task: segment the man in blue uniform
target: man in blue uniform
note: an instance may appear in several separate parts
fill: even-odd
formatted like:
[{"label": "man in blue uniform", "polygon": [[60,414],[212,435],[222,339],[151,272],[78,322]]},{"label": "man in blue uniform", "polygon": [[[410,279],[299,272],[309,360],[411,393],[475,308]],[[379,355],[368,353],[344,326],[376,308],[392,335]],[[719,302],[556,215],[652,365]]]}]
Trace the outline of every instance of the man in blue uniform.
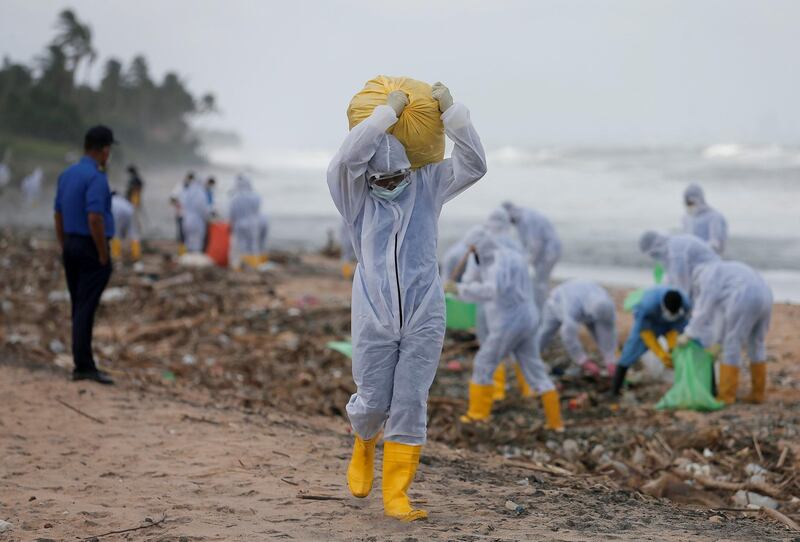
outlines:
[{"label": "man in blue uniform", "polygon": [[634,323],[614,372],[612,387],[612,395],[618,395],[624,382],[628,368],[650,349],[667,367],[672,368],[672,361],[669,352],[664,350],[658,341],[658,337],[665,337],[670,350],[674,347],[680,334],[688,323],[691,303],[687,295],[681,291],[667,286],[656,286],[646,291],[634,309]]},{"label": "man in blue uniform", "polygon": [[55,212],[55,230],[62,249],[63,262],[72,306],[72,349],[75,367],[72,380],[91,380],[103,384],[113,384],[112,379],[96,367],[92,352],[92,333],[94,318],[102,293],[109,281],[112,269],[109,253],[109,239],[114,236],[114,221],[111,208],[111,194],[105,170],[111,151],[111,146],[115,143],[112,131],[104,126],[95,126],[87,132],[84,141],[84,156],[75,164],[69,167],[59,176],[54,208]]}]

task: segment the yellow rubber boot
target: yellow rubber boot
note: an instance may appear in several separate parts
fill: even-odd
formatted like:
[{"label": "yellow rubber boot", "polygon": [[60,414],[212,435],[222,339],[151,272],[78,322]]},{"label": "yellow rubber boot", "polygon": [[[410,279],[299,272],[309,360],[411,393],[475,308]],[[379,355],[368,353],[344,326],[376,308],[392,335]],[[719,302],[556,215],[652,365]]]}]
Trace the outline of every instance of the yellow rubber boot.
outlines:
[{"label": "yellow rubber boot", "polygon": [[178,256],[182,256],[186,254],[187,252],[187,248],[185,244],[181,243],[180,243],[178,247]]},{"label": "yellow rubber boot", "polygon": [[427,518],[428,514],[423,510],[413,508],[406,493],[414,478],[419,462],[421,447],[386,441],[384,445],[383,462],[383,498],[385,515],[404,521],[413,521]]},{"label": "yellow rubber boot", "polygon": [[141,258],[141,240],[132,240],[131,243],[131,256],[133,261],[139,261]]},{"label": "yellow rubber boot", "polygon": [[502,361],[497,368],[493,376],[493,395],[492,397],[493,401],[501,401],[506,399],[506,370],[505,365]]},{"label": "yellow rubber boot", "polygon": [[268,254],[265,253],[258,256],[258,263],[260,264],[258,265],[267,263],[269,261],[269,257]]},{"label": "yellow rubber boot", "polygon": [[552,430],[558,432],[564,432],[564,425],[561,416],[559,393],[554,389],[546,392],[541,395],[541,399],[546,419],[545,429]]},{"label": "yellow rubber boot", "polygon": [[258,268],[259,262],[259,257],[256,255],[242,255],[240,259],[243,264],[248,267],[254,269]]},{"label": "yellow rubber boot", "polygon": [[356,435],[351,458],[347,473],[347,483],[352,495],[359,498],[363,498],[369,495],[371,490],[374,476],[374,460],[376,443],[378,438],[377,434],[372,440],[364,440]]},{"label": "yellow rubber boot", "polygon": [[515,362],[514,367],[515,373],[517,386],[520,394],[522,398],[533,398],[535,395],[525,379],[523,373],[519,364]]},{"label": "yellow rubber boot", "polygon": [[738,382],[739,370],[737,366],[726,365],[724,363],[720,365],[719,382],[717,400],[721,401],[729,405],[735,403],[736,399],[736,394],[738,386]]},{"label": "yellow rubber boot", "polygon": [[766,382],[767,364],[764,362],[755,363],[751,362],[750,366],[751,376],[751,391],[746,400],[746,401],[751,403],[760,404],[765,401]]},{"label": "yellow rubber boot", "polygon": [[494,384],[481,385],[470,381],[469,386],[469,403],[468,412],[460,418],[462,422],[467,423],[478,421],[487,421],[490,417],[493,400],[494,388]]},{"label": "yellow rubber boot", "polygon": [[120,239],[115,237],[111,239],[110,247],[111,255],[112,259],[120,259],[122,255],[122,244]]},{"label": "yellow rubber boot", "polygon": [[355,267],[352,262],[344,262],[342,266],[341,270],[343,278],[347,280],[351,280],[354,275]]}]

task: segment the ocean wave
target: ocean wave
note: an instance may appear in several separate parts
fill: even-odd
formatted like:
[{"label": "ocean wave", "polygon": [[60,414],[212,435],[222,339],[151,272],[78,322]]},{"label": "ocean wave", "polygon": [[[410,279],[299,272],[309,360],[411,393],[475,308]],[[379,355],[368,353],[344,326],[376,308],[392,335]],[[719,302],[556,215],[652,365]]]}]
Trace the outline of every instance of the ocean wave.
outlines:
[{"label": "ocean wave", "polygon": [[328,150],[313,150],[275,149],[259,150],[244,148],[223,148],[209,151],[209,158],[212,163],[247,170],[265,171],[274,170],[326,170],[335,152]]},{"label": "ocean wave", "polygon": [[789,163],[796,164],[800,163],[800,149],[796,148],[777,145],[750,145],[734,143],[717,143],[705,147],[702,151],[702,157],[708,160],[717,161],[730,161],[750,163]]}]

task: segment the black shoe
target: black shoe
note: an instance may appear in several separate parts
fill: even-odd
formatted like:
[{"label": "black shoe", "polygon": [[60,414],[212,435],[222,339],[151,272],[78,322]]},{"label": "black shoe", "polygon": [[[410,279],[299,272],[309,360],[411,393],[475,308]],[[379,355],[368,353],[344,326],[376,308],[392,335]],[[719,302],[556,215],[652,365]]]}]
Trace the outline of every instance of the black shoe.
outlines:
[{"label": "black shoe", "polygon": [[107,374],[99,370],[94,370],[92,371],[74,371],[72,377],[73,381],[89,380],[106,385],[113,385],[114,383],[113,379]]}]

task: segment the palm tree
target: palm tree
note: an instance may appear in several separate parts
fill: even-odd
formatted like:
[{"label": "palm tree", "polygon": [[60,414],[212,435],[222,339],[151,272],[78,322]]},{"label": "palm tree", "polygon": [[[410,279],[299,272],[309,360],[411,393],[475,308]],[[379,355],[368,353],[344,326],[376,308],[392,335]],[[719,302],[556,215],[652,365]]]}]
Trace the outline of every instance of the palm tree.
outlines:
[{"label": "palm tree", "polygon": [[59,13],[56,25],[58,32],[51,44],[64,50],[66,56],[69,61],[69,69],[72,74],[76,74],[79,66],[85,58],[87,64],[86,76],[88,80],[89,71],[98,54],[92,45],[92,31],[90,26],[81,22],[72,10],[66,9]]}]

